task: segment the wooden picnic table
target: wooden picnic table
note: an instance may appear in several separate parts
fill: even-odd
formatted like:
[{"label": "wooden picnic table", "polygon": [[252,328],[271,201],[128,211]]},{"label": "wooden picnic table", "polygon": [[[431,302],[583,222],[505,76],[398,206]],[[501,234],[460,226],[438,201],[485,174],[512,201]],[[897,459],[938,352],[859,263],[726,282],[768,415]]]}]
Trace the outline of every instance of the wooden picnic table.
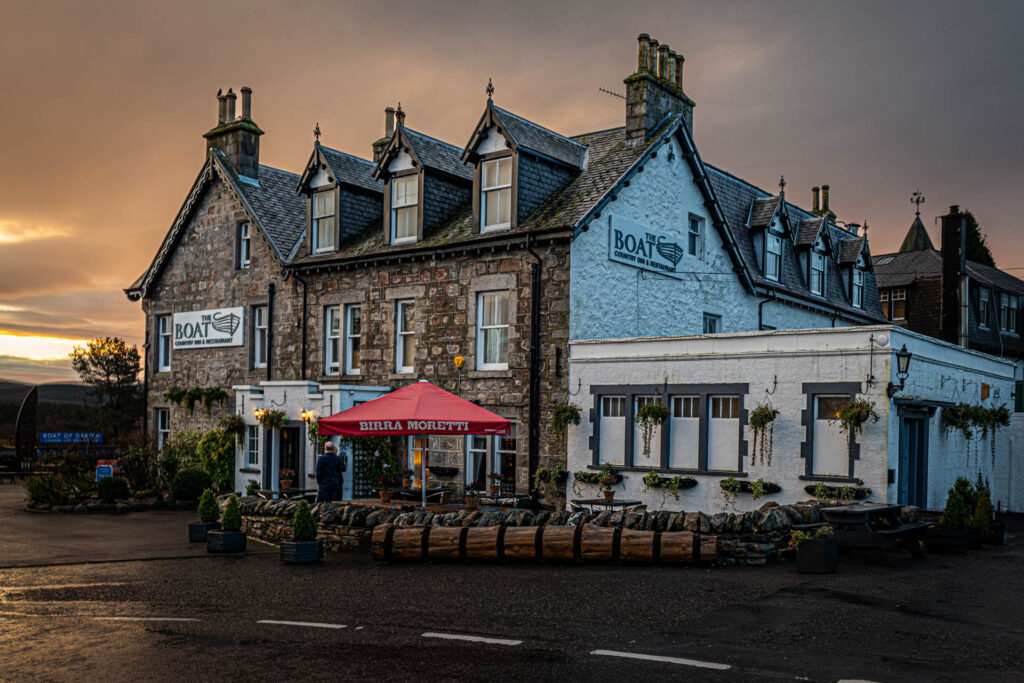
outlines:
[{"label": "wooden picnic table", "polygon": [[579,499],[575,499],[570,502],[581,507],[588,507],[593,511],[596,507],[603,506],[607,511],[619,507],[626,508],[641,505],[642,501],[636,500],[614,499],[610,500],[603,498]]},{"label": "wooden picnic table", "polygon": [[863,503],[825,508],[821,510],[822,517],[835,531],[835,536],[840,547],[876,550],[891,564],[890,551],[903,548],[916,557],[924,557],[921,543],[930,524],[925,522],[904,524],[901,517],[901,506],[876,503]]}]

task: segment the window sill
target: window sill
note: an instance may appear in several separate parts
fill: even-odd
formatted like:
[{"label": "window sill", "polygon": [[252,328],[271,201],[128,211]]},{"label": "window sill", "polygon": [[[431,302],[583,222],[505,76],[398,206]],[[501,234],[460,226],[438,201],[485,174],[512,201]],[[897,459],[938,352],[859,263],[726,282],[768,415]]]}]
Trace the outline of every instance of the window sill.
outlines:
[{"label": "window sill", "polygon": [[238,471],[241,473],[250,474],[260,474],[262,470],[258,469],[246,468],[242,468]]},{"label": "window sill", "polygon": [[512,378],[514,375],[514,370],[507,368],[503,369],[491,369],[471,370],[466,373],[468,379],[502,378]]},{"label": "window sill", "polygon": [[[643,467],[612,465],[620,472],[655,472],[676,475],[719,476],[730,476],[738,478],[745,478],[749,476],[747,472],[737,471],[703,470],[671,468],[651,467]],[[598,471],[602,469],[602,465],[587,465],[588,470]]]},{"label": "window sill", "polygon": [[797,479],[804,481],[809,481],[833,483],[841,483],[861,485],[864,484],[862,480],[858,478],[845,477],[841,476],[817,475],[800,475]]},{"label": "window sill", "polygon": [[414,237],[410,238],[393,239],[391,242],[391,246],[402,246],[406,245],[415,244],[418,240]]},{"label": "window sill", "polygon": [[482,227],[479,234],[489,234],[494,233],[505,232],[511,229],[511,224],[505,224],[501,225]]}]

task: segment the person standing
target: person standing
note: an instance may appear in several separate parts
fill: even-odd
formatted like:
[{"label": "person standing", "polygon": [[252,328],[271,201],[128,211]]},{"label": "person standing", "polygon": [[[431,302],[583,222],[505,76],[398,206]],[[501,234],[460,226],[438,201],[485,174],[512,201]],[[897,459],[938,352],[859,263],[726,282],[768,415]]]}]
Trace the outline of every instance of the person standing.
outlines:
[{"label": "person standing", "polygon": [[332,442],[327,442],[324,447],[324,453],[318,457],[315,470],[315,475],[318,486],[317,502],[330,502],[340,498],[344,472],[346,468],[343,459],[337,453],[337,446]]}]

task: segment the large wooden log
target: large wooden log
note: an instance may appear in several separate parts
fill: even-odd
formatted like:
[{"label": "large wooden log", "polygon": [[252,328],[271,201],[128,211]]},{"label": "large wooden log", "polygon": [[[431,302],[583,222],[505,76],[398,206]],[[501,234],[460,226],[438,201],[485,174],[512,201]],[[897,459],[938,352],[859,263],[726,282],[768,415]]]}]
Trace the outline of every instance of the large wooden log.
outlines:
[{"label": "large wooden log", "polygon": [[458,561],[463,559],[465,537],[468,527],[442,527],[436,526],[430,530],[428,545],[428,558],[433,561]]},{"label": "large wooden log", "polygon": [[426,549],[431,527],[425,526],[402,526],[394,528],[391,545],[390,560],[395,561],[421,561],[426,559]]},{"label": "large wooden log", "polygon": [[549,562],[566,561],[574,561],[577,557],[580,526],[560,526],[544,525],[542,535],[542,559]]},{"label": "large wooden log", "polygon": [[501,540],[505,527],[497,526],[490,527],[468,527],[464,547],[464,557],[468,560],[481,560],[496,561],[501,559]]},{"label": "large wooden log", "polygon": [[657,532],[626,529],[622,529],[619,544],[619,557],[621,561],[635,563],[654,563],[657,559],[658,537]]},{"label": "large wooden log", "polygon": [[579,555],[580,562],[612,562],[617,559],[618,551],[618,537],[621,529],[614,527],[600,527],[587,524],[582,526],[580,534]]},{"label": "large wooden log", "polygon": [[506,527],[503,537],[502,547],[503,559],[507,561],[526,561],[538,559],[537,544],[538,538],[541,527],[530,527]]},{"label": "large wooden log", "polygon": [[669,564],[695,564],[699,557],[699,539],[695,537],[693,532],[683,531],[681,532],[662,532],[660,540],[660,553],[659,562]]},{"label": "large wooden log", "polygon": [[394,525],[389,523],[375,525],[371,539],[371,555],[375,561],[388,561],[390,558],[392,535],[394,529]]},{"label": "large wooden log", "polygon": [[700,562],[703,564],[713,564],[717,562],[717,536],[711,535],[700,536]]}]

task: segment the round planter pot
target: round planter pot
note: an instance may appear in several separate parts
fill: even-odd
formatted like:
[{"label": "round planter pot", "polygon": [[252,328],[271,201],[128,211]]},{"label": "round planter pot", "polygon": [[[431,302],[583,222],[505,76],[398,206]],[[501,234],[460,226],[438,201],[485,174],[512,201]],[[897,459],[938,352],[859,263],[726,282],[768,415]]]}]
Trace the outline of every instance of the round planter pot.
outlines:
[{"label": "round planter pot", "polygon": [[238,531],[229,531],[220,530],[208,532],[207,541],[208,552],[217,553],[228,553],[241,552],[246,549],[246,537],[244,532]]},{"label": "round planter pot", "polygon": [[393,491],[389,490],[380,490],[378,492],[380,499],[382,503],[386,504],[390,503],[393,495]]},{"label": "round planter pot", "polygon": [[280,546],[280,558],[282,562],[293,564],[304,564],[318,562],[324,559],[323,541],[319,540],[301,542],[291,541],[281,541]]},{"label": "round planter pot", "polygon": [[835,572],[838,567],[838,542],[834,537],[821,539],[815,538],[804,540],[797,549],[796,554],[797,568],[800,573],[810,573],[823,574]]},{"label": "round planter pot", "polygon": [[294,480],[289,479],[289,480],[280,480],[281,489],[284,490],[292,489],[294,485]]},{"label": "round planter pot", "polygon": [[500,493],[500,484],[490,484],[489,487],[490,494],[493,496],[498,496]]},{"label": "round planter pot", "polygon": [[988,532],[983,536],[983,542],[990,545],[1003,545],[1006,526],[1006,522],[995,520],[993,520],[990,524]]},{"label": "round planter pot", "polygon": [[195,523],[190,523],[188,529],[189,543],[207,542],[208,532],[212,531],[219,530],[221,526],[219,522],[199,522]]},{"label": "round planter pot", "polygon": [[963,554],[966,552],[968,543],[968,533],[966,529],[956,530],[949,530],[932,527],[927,530],[926,543],[927,551],[930,552],[945,554]]},{"label": "round planter pot", "polygon": [[615,491],[607,489],[603,490],[603,494],[606,501],[612,501],[615,495]]}]

